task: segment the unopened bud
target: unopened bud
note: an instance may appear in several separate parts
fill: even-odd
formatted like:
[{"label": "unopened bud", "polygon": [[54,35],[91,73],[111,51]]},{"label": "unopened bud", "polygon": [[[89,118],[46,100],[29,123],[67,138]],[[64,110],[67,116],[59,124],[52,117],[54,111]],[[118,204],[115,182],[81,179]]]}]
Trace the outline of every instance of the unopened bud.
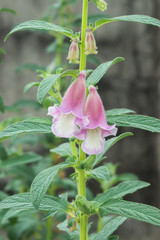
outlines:
[{"label": "unopened bud", "polygon": [[87,159],[85,159],[82,163],[83,168],[88,170],[92,168],[94,163],[96,159],[96,155],[89,155],[91,156],[87,157]]},{"label": "unopened bud", "polygon": [[107,8],[107,3],[103,0],[93,0],[95,3],[97,7],[98,8],[102,11],[105,11]]},{"label": "unopened bud", "polygon": [[78,64],[79,62],[79,51],[78,40],[76,39],[74,39],[70,46],[67,59],[69,60],[69,63],[73,63]]},{"label": "unopened bud", "polygon": [[86,32],[85,47],[85,54],[87,55],[92,54],[96,54],[99,52],[95,50],[97,50],[96,42],[93,34],[91,30],[92,29],[87,29]]},{"label": "unopened bud", "polygon": [[79,195],[76,197],[76,201],[75,202],[78,209],[84,214],[89,214],[90,212],[90,204],[87,200],[87,198],[86,200],[83,196]]}]

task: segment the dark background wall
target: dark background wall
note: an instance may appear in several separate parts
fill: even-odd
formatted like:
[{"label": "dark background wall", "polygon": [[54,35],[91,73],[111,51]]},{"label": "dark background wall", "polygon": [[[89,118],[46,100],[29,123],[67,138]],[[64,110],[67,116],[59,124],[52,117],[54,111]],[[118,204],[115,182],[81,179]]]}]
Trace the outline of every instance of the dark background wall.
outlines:
[{"label": "dark background wall", "polygon": [[[160,74],[160,30],[156,27],[138,24],[121,22],[109,24],[96,31],[96,36],[100,61],[104,62],[119,56],[123,57],[127,60],[112,67],[101,81],[99,85],[99,91],[101,95],[106,109],[119,108],[127,108],[135,110],[139,114],[144,114],[156,117],[159,117],[160,101],[160,84],[159,80]],[[0,93],[3,97],[6,105],[12,105],[18,98],[36,99],[36,90],[32,89],[24,96],[23,91],[24,86],[29,82],[36,80],[36,74],[27,70],[15,75],[15,69],[21,64],[25,62],[33,62],[42,65],[47,65],[55,57],[51,54],[46,54],[45,49],[52,40],[48,35],[43,35],[39,33],[23,32],[13,35],[4,45],[3,41],[4,37],[14,25],[27,20],[36,19],[40,19],[44,14],[47,5],[49,6],[50,1],[34,0],[0,0],[0,7],[7,7],[14,8],[17,12],[17,17],[7,13],[0,13],[0,47],[4,47],[7,53],[2,64],[0,66]],[[119,172],[131,172],[137,174],[140,179],[150,182],[152,186],[133,195],[128,197],[128,199],[150,204],[159,207],[160,199],[160,180],[160,138],[157,134],[135,129],[130,129],[134,134],[134,136],[122,141],[109,151],[108,156],[108,160],[114,162],[120,162]],[[109,5],[107,15],[114,16],[132,14],[146,14],[160,19],[160,0],[117,0],[108,1]],[[120,235],[122,239],[126,239],[135,240],[137,237],[146,240],[158,240],[160,235],[159,228],[144,223],[140,223],[133,220],[128,220],[126,224],[120,228]],[[100,13],[90,2],[89,14]],[[79,7],[72,7],[80,15],[81,1],[78,2]],[[121,128],[118,133],[124,132],[126,130]],[[41,114],[45,116],[44,110]]]}]

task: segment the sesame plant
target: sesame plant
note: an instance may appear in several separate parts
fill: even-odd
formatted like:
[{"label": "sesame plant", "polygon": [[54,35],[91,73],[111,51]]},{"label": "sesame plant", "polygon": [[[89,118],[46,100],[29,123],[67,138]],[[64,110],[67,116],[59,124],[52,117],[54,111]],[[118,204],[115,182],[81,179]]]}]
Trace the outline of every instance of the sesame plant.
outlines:
[{"label": "sesame plant", "polygon": [[[134,111],[126,109],[114,109],[105,111],[101,98],[98,92],[98,83],[111,66],[121,61],[125,61],[123,57],[119,57],[101,64],[93,70],[87,68],[87,61],[89,55],[93,56],[98,54],[98,50],[94,33],[99,27],[105,27],[105,25],[117,21],[136,22],[160,27],[160,20],[144,15],[128,15],[109,18],[102,15],[99,20],[93,22],[89,21],[88,10],[89,4],[88,0],[82,0],[82,6],[81,29],[74,33],[72,29],[68,28],[62,20],[59,25],[54,24],[49,18],[42,21],[31,20],[20,24],[11,30],[5,40],[14,33],[21,30],[36,30],[45,31],[55,38],[56,36],[57,58],[57,63],[55,68],[41,70],[42,81],[38,83],[31,83],[26,87],[27,91],[32,86],[38,86],[37,94],[37,98],[40,104],[48,107],[47,113],[49,117],[40,118],[34,117],[25,119],[12,124],[7,127],[0,132],[0,140],[2,141],[7,138],[27,133],[45,134],[49,134],[53,136],[56,142],[52,141],[48,145],[53,153],[59,154],[64,160],[57,164],[45,168],[45,164],[35,177],[31,184],[30,190],[27,188],[20,193],[6,198],[0,202],[0,208],[3,212],[3,218],[7,219],[11,219],[19,214],[23,217],[26,213],[31,212],[34,214],[41,213],[42,218],[42,222],[47,219],[48,235],[42,235],[37,226],[38,235],[31,235],[29,239],[74,239],[87,240],[91,239],[116,240],[120,237],[112,235],[117,228],[129,218],[160,226],[160,210],[151,206],[139,203],[123,200],[124,196],[145,187],[149,186],[149,183],[140,181],[133,175],[116,176],[116,166],[108,163],[101,166],[98,165],[104,160],[104,156],[111,147],[120,140],[133,134],[128,131],[118,136],[118,127],[129,127],[138,128],[153,132],[160,132],[160,120],[153,117],[134,114]],[[57,195],[53,190],[62,179],[60,178],[56,181],[58,173],[63,171],[68,168],[72,168],[74,171],[70,174],[70,178],[77,190],[71,197],[66,190]],[[103,192],[94,198],[89,198],[87,194],[86,181],[91,178],[96,179],[101,185]],[[66,69],[68,64],[62,67],[61,56],[61,48],[65,36],[70,42],[70,46],[66,58],[69,63],[74,65],[74,69]],[[90,233],[90,223],[89,218],[93,215],[98,215],[97,231]],[[107,10],[107,3],[102,0],[92,0],[90,4],[94,3],[97,8],[101,11]],[[67,1],[58,1],[57,15],[65,13],[64,8]],[[70,79],[70,83],[64,94],[62,95],[64,88],[62,83],[66,77]],[[61,223],[55,225],[59,232],[54,233],[53,228],[57,216],[64,216],[59,218]],[[43,161],[48,161],[45,157]],[[52,158],[56,158],[55,154]]]}]

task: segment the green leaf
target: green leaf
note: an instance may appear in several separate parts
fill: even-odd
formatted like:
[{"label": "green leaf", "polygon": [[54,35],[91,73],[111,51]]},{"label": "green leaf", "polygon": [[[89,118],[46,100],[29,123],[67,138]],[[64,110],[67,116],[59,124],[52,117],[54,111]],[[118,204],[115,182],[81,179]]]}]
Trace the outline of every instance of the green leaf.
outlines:
[{"label": "green leaf", "polygon": [[38,88],[37,97],[39,102],[42,103],[42,100],[43,102],[45,96],[55,83],[59,78],[60,76],[60,74],[54,74],[50,75],[50,76],[43,79],[40,84]]},{"label": "green leaf", "polygon": [[43,197],[54,178],[57,174],[59,170],[65,168],[69,166],[70,165],[66,162],[64,162],[57,165],[46,169],[40,172],[35,178],[32,183],[31,188],[31,200],[35,208],[38,208],[40,204]]},{"label": "green leaf", "polygon": [[101,26],[107,23],[118,21],[121,21],[134,22],[146,24],[153,25],[159,27],[160,27],[160,20],[157,19],[149,16],[143,15],[124,15],[126,16],[122,16],[111,18],[106,18],[99,20],[95,22],[95,26],[94,31]]},{"label": "green leaf", "polygon": [[78,70],[67,70],[62,73],[60,74],[53,74],[48,77],[44,78],[41,82],[38,89],[37,97],[39,102],[42,103],[42,100],[43,102],[45,96],[49,91],[58,79],[61,77],[71,76],[76,77],[77,71]]},{"label": "green leaf", "polygon": [[43,158],[39,155],[34,153],[29,153],[19,156],[13,157],[3,162],[2,162],[1,166],[2,168],[6,168],[20,165],[31,163],[41,160]]},{"label": "green leaf", "polygon": [[141,129],[146,130],[152,132],[160,132],[160,119],[143,115],[124,115],[126,116],[120,115],[122,116],[108,116],[108,123],[112,125],[114,122],[119,128],[119,126],[126,127],[132,127]]},{"label": "green leaf", "polygon": [[[20,193],[6,198],[0,202],[0,210],[6,209],[10,209],[9,210],[6,214],[3,219],[3,221],[5,221],[9,218],[12,217],[25,210],[29,210],[34,209],[34,207],[30,199],[30,193]],[[53,197],[45,195],[43,198],[39,207],[40,210],[47,211],[51,211],[55,213],[62,211],[67,211],[68,209],[68,202],[64,198],[62,202],[62,198]]]},{"label": "green leaf", "polygon": [[122,139],[126,137],[134,135],[130,132],[126,132],[128,133],[124,133],[118,136],[119,137],[114,137],[110,139],[105,142],[104,150],[103,152],[96,155],[96,159],[94,163],[94,166],[100,162],[101,161],[104,154],[117,142]]},{"label": "green leaf", "polygon": [[55,25],[55,24],[43,21],[32,20],[30,21],[24,22],[18,25],[9,32],[6,37],[5,40],[6,41],[9,36],[18,31],[23,30],[38,30],[54,32],[60,33],[65,35],[69,37],[71,37],[73,33],[72,30],[58,25]]},{"label": "green leaf", "polygon": [[40,70],[42,71],[46,71],[46,67],[37,65],[38,64],[30,63],[23,63],[25,64],[21,64],[16,70],[16,73],[18,73],[25,69],[28,69],[34,72],[36,72]]},{"label": "green leaf", "polygon": [[2,97],[0,95],[0,112],[3,113],[4,113],[5,109]]},{"label": "green leaf", "polygon": [[73,156],[71,147],[70,143],[64,143],[62,144],[57,147],[50,150],[52,152],[59,154],[59,155],[64,157],[65,156],[72,156],[72,154]]},{"label": "green leaf", "polygon": [[12,124],[6,128],[1,132],[0,133],[0,139],[4,139],[10,137],[20,134],[25,133],[51,133],[51,121],[47,119],[39,118],[27,118],[29,119]]},{"label": "green leaf", "polygon": [[116,63],[121,62],[119,61],[124,61],[124,58],[120,57],[115,58],[114,60],[106,62],[98,66],[91,74],[88,78],[87,77],[86,84],[87,86],[92,85],[94,85],[98,83],[99,81],[104,75],[109,68]]},{"label": "green leaf", "polygon": [[106,239],[109,240],[119,240],[119,236],[110,236]]},{"label": "green leaf", "polygon": [[24,93],[26,93],[31,87],[35,86],[39,86],[41,84],[38,82],[31,82],[27,84],[24,88]]},{"label": "green leaf", "polygon": [[135,111],[128,109],[123,108],[119,108],[117,109],[107,110],[106,112],[106,116],[107,116],[122,115],[131,113],[135,113]]},{"label": "green leaf", "polygon": [[0,8],[0,12],[8,12],[13,14],[16,15],[16,11],[12,10],[14,9],[4,8]]},{"label": "green leaf", "polygon": [[103,166],[99,166],[101,167],[98,167],[94,169],[90,172],[89,177],[91,177],[97,179],[108,180],[110,177],[109,171],[108,171],[107,167]]},{"label": "green leaf", "polygon": [[13,106],[5,108],[8,110],[12,110],[17,111],[22,108],[27,107],[31,107],[35,109],[36,109],[36,110],[41,108],[41,106],[38,102],[33,100],[22,99],[18,101],[14,104],[13,105]]},{"label": "green leaf", "polygon": [[129,173],[123,173],[125,174],[121,174],[116,177],[118,182],[121,181],[129,181],[138,180],[138,178],[135,174]]},{"label": "green leaf", "polygon": [[105,202],[101,207],[103,208],[100,208],[100,214],[104,214],[103,215],[110,213],[113,214],[117,214],[122,216],[135,219],[141,221],[149,223],[155,225],[160,226],[160,210],[152,206],[139,203],[126,201],[122,200],[111,200],[107,202]]},{"label": "green leaf", "polygon": [[98,195],[94,200],[101,204],[111,199],[117,199],[122,197],[126,195],[134,192],[145,187],[148,187],[150,184],[146,182],[136,180],[134,181],[126,181],[121,183],[116,186],[109,189],[108,191]]},{"label": "green leaf", "polygon": [[98,233],[94,239],[95,240],[108,240],[108,237],[122,224],[123,224],[126,219],[126,217],[115,217],[105,225],[102,230]]}]

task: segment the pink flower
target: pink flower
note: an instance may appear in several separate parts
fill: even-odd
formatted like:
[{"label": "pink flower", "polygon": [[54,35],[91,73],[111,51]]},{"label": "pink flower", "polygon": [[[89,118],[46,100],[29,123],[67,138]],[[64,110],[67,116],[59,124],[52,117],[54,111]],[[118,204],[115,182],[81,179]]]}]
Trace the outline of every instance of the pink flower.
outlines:
[{"label": "pink flower", "polygon": [[76,39],[74,39],[70,46],[67,58],[69,61],[69,63],[73,63],[78,64],[79,62],[79,51],[78,40]]},{"label": "pink flower", "polygon": [[48,115],[54,116],[52,128],[52,132],[57,136],[62,137],[69,138],[74,136],[74,132],[78,129],[77,125],[84,127],[87,123],[88,125],[88,119],[83,114],[83,110],[85,102],[86,93],[85,78],[85,71],[81,71],[79,76],[78,77],[70,86],[66,92],[64,96],[61,104],[58,108],[55,104],[53,107],[49,107],[48,111]]},{"label": "pink flower", "polygon": [[97,50],[96,42],[93,34],[91,30],[92,29],[87,29],[86,32],[85,47],[85,54],[87,55],[92,54],[96,54],[99,52],[95,50]]},{"label": "pink flower", "polygon": [[78,139],[83,140],[84,140],[82,144],[82,150],[89,155],[101,153],[104,149],[105,139],[105,137],[112,135],[116,136],[117,130],[117,129],[114,124],[113,126],[108,126],[107,122],[106,121],[105,111],[101,100],[94,86],[90,86],[89,89],[89,95],[88,95],[84,109],[84,115],[88,117],[89,123],[76,132],[75,135]]}]

